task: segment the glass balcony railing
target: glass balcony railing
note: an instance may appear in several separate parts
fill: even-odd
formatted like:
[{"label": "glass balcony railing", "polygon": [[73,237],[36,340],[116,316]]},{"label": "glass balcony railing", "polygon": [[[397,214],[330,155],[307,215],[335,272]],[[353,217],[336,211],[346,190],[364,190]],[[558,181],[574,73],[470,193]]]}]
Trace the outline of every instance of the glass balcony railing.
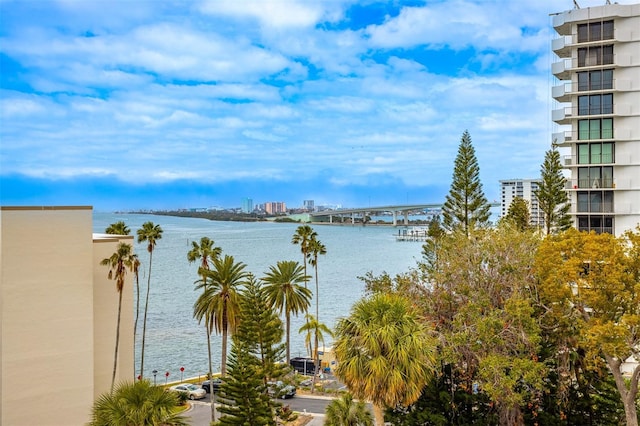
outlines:
[{"label": "glass balcony railing", "polygon": [[614,178],[596,178],[592,179],[570,179],[565,182],[565,189],[612,189],[616,188],[616,183]]}]

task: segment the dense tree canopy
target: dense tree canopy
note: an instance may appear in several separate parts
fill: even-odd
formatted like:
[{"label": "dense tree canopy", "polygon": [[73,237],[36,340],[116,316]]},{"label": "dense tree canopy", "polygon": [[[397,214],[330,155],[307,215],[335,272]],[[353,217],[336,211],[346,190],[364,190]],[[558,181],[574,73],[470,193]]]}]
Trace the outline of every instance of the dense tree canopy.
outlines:
[{"label": "dense tree canopy", "polygon": [[624,237],[619,239],[611,235],[579,232],[574,229],[545,240],[537,256],[536,268],[540,279],[539,291],[545,323],[555,328],[555,333],[568,344],[586,349],[586,361],[592,370],[604,361],[613,375],[619,393],[624,406],[628,426],[637,426],[638,422],[635,400],[638,394],[638,385],[640,377],[640,364],[636,364],[628,381],[623,376],[621,369],[623,362],[631,357],[640,363],[640,228],[633,232],[627,232]]}]

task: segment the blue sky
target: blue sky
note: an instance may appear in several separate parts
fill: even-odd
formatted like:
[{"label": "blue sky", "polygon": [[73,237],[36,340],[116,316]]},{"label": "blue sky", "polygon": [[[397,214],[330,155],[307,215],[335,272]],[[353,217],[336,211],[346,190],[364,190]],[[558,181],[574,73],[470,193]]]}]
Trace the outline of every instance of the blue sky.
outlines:
[{"label": "blue sky", "polygon": [[[489,199],[498,199],[500,179],[537,177],[554,128],[550,119],[552,78],[550,74],[552,29],[549,14],[573,8],[572,0],[306,1],[281,0],[159,1],[0,0],[0,54],[1,66],[0,127],[1,205],[92,205],[98,210],[240,206],[242,196],[253,198],[254,202],[285,201],[289,207],[301,206],[304,199],[348,207],[442,201],[449,188],[456,153],[462,132],[469,129],[479,162],[484,190]],[[604,5],[605,0],[579,0],[582,7]]]}]

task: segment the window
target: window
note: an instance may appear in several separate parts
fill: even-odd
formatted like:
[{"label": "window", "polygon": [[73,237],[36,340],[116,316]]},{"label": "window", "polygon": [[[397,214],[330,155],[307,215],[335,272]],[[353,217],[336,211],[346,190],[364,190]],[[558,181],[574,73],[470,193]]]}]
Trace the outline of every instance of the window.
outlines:
[{"label": "window", "polygon": [[613,167],[609,166],[602,167],[578,167],[578,188],[591,188],[595,189],[602,188],[613,188]]},{"label": "window", "polygon": [[585,24],[578,24],[578,43],[586,42],[613,39],[614,28],[612,19],[611,21],[596,22],[592,22]]},{"label": "window", "polygon": [[614,142],[603,142],[605,143],[577,144],[577,160],[578,164],[607,164],[614,163]]},{"label": "window", "polygon": [[607,70],[602,70],[582,72],[577,73],[578,77],[578,91],[601,90],[609,90],[613,89],[613,72],[612,68]]},{"label": "window", "polygon": [[578,230],[583,231],[594,231],[597,233],[613,233],[613,226],[614,220],[612,216],[595,215],[597,216],[578,216]]},{"label": "window", "polygon": [[578,115],[588,115],[611,114],[613,113],[613,94],[605,94],[601,95],[587,95],[578,97]]},{"label": "window", "polygon": [[613,213],[613,202],[614,196],[612,191],[590,191],[588,192],[578,192],[577,197],[578,201],[577,210],[580,213]]},{"label": "window", "polygon": [[601,139],[609,139],[613,138],[613,118],[605,118],[603,119],[579,120],[578,123],[578,140]]},{"label": "window", "polygon": [[578,67],[587,67],[600,65],[613,64],[613,45],[607,45],[603,46],[594,46],[578,49]]}]

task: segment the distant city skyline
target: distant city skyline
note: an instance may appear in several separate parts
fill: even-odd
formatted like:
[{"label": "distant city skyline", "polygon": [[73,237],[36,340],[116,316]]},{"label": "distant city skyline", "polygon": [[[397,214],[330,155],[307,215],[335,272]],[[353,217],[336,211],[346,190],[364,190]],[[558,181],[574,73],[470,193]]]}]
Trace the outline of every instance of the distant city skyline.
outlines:
[{"label": "distant city skyline", "polygon": [[[169,2],[133,1],[114,8],[112,2],[90,0],[79,2],[1,0],[0,57],[0,202],[4,205],[92,205],[98,211],[187,208],[193,206],[240,206],[242,196],[300,206],[304,200],[355,207],[373,205],[442,202],[448,191],[460,137],[468,129],[478,158],[483,189],[489,201],[500,199],[500,180],[537,178],[553,132],[563,129],[551,121],[551,40],[555,38],[549,14],[573,8],[572,0],[540,0],[533,2],[466,0],[412,0],[388,2],[270,0]],[[605,0],[579,0],[581,8],[603,5]]]}]

